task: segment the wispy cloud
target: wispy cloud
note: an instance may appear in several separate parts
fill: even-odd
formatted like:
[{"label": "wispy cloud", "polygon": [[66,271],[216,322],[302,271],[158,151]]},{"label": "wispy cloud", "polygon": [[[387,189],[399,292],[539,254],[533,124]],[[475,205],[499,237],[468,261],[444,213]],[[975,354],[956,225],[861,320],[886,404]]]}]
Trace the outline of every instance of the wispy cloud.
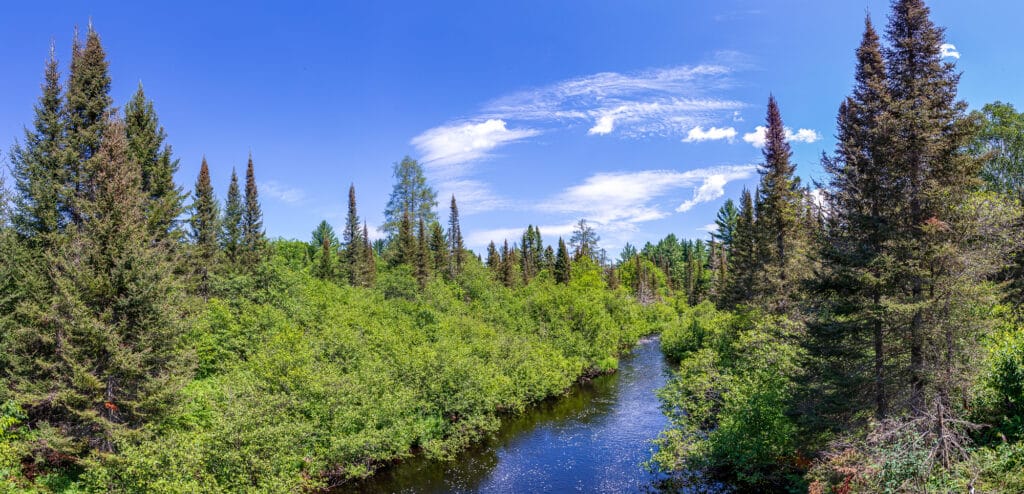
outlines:
[{"label": "wispy cloud", "polygon": [[422,154],[422,160],[427,167],[440,174],[456,174],[460,171],[459,166],[486,157],[489,152],[500,146],[538,135],[540,131],[528,128],[509,128],[503,119],[489,119],[478,123],[458,123],[432,128],[413,138],[411,142]]},{"label": "wispy cloud", "polygon": [[[787,141],[792,142],[812,143],[818,141],[821,137],[819,133],[811,129],[800,128],[795,133],[788,126],[785,130],[785,137]],[[745,133],[742,138],[745,142],[749,143],[755,147],[760,148],[764,146],[766,138],[766,126],[757,126],[753,132]]]},{"label": "wispy cloud", "polygon": [[961,55],[954,45],[949,43],[944,44],[940,45],[941,55],[939,55],[943,58],[951,57],[954,58],[959,59]]},{"label": "wispy cloud", "polygon": [[499,196],[488,184],[481,181],[469,179],[457,179],[440,182],[437,186],[439,201],[443,207],[448,204],[448,200],[453,194],[458,202],[460,214],[469,215],[505,208],[510,205],[510,201]]},{"label": "wispy cloud", "polygon": [[273,180],[269,180],[259,184],[258,190],[267,196],[288,204],[295,204],[303,202],[306,197],[305,192],[298,188],[288,186]]},{"label": "wispy cloud", "polygon": [[696,229],[699,231],[703,231],[706,232],[717,233],[719,228],[717,224],[715,223],[710,223]]},{"label": "wispy cloud", "polygon": [[691,129],[683,140],[683,142],[698,142],[710,140],[718,140],[725,139],[732,143],[737,134],[735,128],[731,127],[720,128],[714,127],[705,130],[700,125]]}]

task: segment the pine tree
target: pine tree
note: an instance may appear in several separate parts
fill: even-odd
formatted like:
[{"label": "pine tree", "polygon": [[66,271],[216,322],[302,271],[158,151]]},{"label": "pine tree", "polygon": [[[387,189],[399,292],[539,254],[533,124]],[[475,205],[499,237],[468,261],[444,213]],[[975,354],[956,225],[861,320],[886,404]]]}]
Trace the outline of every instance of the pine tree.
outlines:
[{"label": "pine tree", "polygon": [[365,257],[361,250],[365,242],[361,239],[360,221],[358,216],[354,184],[350,184],[348,199],[348,210],[345,227],[342,236],[342,253],[341,258],[342,272],[350,285],[359,285],[362,268],[361,264]]},{"label": "pine tree", "polygon": [[536,249],[536,243],[534,238],[535,232],[532,225],[528,225],[527,229],[522,236],[521,243],[522,254],[521,259],[521,269],[524,283],[529,283],[532,278],[536,275],[539,268],[539,253]]},{"label": "pine tree", "polygon": [[758,297],[766,308],[778,313],[787,313],[794,310],[794,302],[801,282],[808,277],[806,257],[807,241],[801,220],[803,198],[799,180],[795,175],[795,166],[790,161],[792,153],[785,137],[785,130],[775,98],[770,96],[767,113],[766,141],[763,150],[764,162],[760,168],[761,178],[755,205],[756,215],[755,226],[760,269],[757,285]]},{"label": "pine tree", "polygon": [[204,296],[208,295],[209,272],[215,264],[218,251],[219,210],[211,182],[207,163],[205,155],[202,160],[200,171],[196,181],[190,221],[191,231],[191,239],[195,246],[195,268],[199,281],[199,293]]},{"label": "pine tree", "polygon": [[422,219],[426,225],[437,220],[434,208],[437,204],[436,199],[436,192],[427,184],[421,165],[415,160],[407,156],[394,165],[393,174],[396,180],[388,203],[384,212],[385,216],[384,232],[390,237],[396,235],[404,212],[408,210],[413,224]]},{"label": "pine tree", "polygon": [[73,44],[71,66],[66,98],[67,123],[66,132],[69,150],[66,195],[60,203],[67,210],[63,213],[76,225],[80,226],[84,220],[81,203],[91,201],[95,184],[92,174],[93,157],[98,153],[109,117],[113,113],[110,92],[111,80],[108,73],[108,63],[99,36],[90,23],[84,47],[80,43],[76,30]]},{"label": "pine tree", "polygon": [[563,239],[559,237],[558,249],[555,260],[554,267],[554,277],[557,283],[566,284],[570,281],[571,275],[571,264],[570,259],[566,245]]},{"label": "pine tree", "polygon": [[68,219],[62,213],[68,210],[65,200],[66,165],[69,161],[65,130],[65,108],[62,100],[59,69],[52,43],[49,58],[46,65],[42,93],[35,107],[35,115],[32,130],[25,129],[24,143],[14,145],[9,154],[16,191],[12,221],[15,228],[22,237],[36,239],[35,245],[42,247],[42,239],[63,229]]},{"label": "pine tree", "polygon": [[498,273],[499,273],[499,278],[506,287],[511,287],[515,284],[514,268],[516,263],[514,249],[510,249],[507,238],[500,251],[500,257]]},{"label": "pine tree", "polygon": [[314,258],[317,252],[321,251],[324,240],[327,239],[330,245],[336,247],[340,244],[333,228],[326,220],[322,220],[311,233],[311,240],[308,246],[308,251],[310,254],[310,259]]},{"label": "pine tree", "polygon": [[236,265],[241,261],[244,206],[236,172],[233,168],[225,204],[224,216],[221,222],[221,230],[220,243],[230,264]]},{"label": "pine tree", "polygon": [[89,448],[111,453],[126,433],[162,416],[187,378],[187,367],[179,351],[182,293],[174,277],[167,247],[151,243],[145,224],[145,197],[141,188],[141,169],[128,155],[123,123],[116,120],[102,124],[108,130],[97,153],[91,156],[93,188],[89,200],[76,204],[86,221],[79,230],[69,232],[48,258],[53,267],[46,274],[55,290],[34,307],[22,307],[21,312],[34,318],[15,328],[11,336],[11,384],[36,423],[48,422],[76,442],[70,451],[63,448],[62,454],[77,454]]},{"label": "pine tree", "polygon": [[253,269],[261,263],[265,255],[266,241],[263,227],[261,207],[259,203],[257,186],[254,174],[254,169],[252,157],[250,152],[247,166],[245,196],[245,206],[242,218],[242,262],[249,270]]},{"label": "pine tree", "polygon": [[599,251],[598,243],[600,238],[591,226],[587,223],[586,219],[580,219],[577,223],[570,239],[570,244],[573,249],[573,258],[577,260],[587,257],[597,262],[597,255]]},{"label": "pine tree", "polygon": [[717,212],[715,223],[717,230],[712,234],[712,238],[719,242],[727,251],[731,248],[739,213],[732,199],[727,199],[721,208]]}]

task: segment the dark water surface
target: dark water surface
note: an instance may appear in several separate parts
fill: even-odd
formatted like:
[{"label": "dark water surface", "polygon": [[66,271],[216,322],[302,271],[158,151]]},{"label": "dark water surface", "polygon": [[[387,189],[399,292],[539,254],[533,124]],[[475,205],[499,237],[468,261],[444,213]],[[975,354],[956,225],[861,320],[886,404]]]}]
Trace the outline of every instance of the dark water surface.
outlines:
[{"label": "dark water surface", "polygon": [[659,477],[646,471],[640,464],[651,456],[651,441],[667,425],[654,392],[665,385],[670,367],[661,354],[657,337],[642,341],[632,354],[621,359],[618,372],[576,386],[565,396],[535,405],[519,416],[507,418],[496,434],[458,455],[456,460],[449,462],[434,461],[418,457],[385,469],[366,482],[348,487],[348,491],[375,493],[453,493],[476,492],[515,493],[554,492],[657,492],[653,484]]}]

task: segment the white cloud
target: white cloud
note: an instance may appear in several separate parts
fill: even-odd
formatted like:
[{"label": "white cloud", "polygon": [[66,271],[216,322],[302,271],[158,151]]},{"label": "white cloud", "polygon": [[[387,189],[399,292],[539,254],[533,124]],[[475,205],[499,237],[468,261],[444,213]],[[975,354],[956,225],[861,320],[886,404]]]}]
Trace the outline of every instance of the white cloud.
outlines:
[{"label": "white cloud", "polygon": [[595,125],[588,130],[588,134],[595,135],[593,134],[602,135],[610,133],[614,128],[614,117],[611,115],[605,115],[600,117]]},{"label": "white cloud", "polygon": [[735,122],[743,122],[744,120],[740,111],[738,110],[737,110],[733,112],[732,119]]},{"label": "white cloud", "polygon": [[710,223],[696,229],[699,231],[709,232],[713,233],[717,233],[719,228],[717,224],[715,223]]},{"label": "white cloud", "polygon": [[733,141],[737,134],[735,128],[731,127],[720,128],[716,127],[712,127],[705,131],[701,125],[693,128],[688,132],[687,137],[683,139],[683,142],[698,142],[710,140],[716,140],[727,139],[729,142]]},{"label": "white cloud", "polygon": [[438,172],[458,173],[450,169],[486,157],[490,151],[500,146],[530,137],[538,135],[540,131],[528,128],[508,129],[506,121],[499,119],[490,119],[481,122],[453,124],[432,128],[413,138],[410,142],[421,152],[424,164]]},{"label": "white cloud", "polygon": [[496,194],[488,184],[477,180],[467,179],[455,179],[442,182],[437,186],[438,194],[442,207],[448,204],[447,200],[454,194],[458,203],[460,214],[469,215],[505,208],[510,205],[509,201]]},{"label": "white cloud", "polygon": [[[589,122],[588,135],[606,135],[614,132],[627,137],[639,137],[655,134],[660,135],[683,134],[694,125],[706,125],[722,117],[719,113],[745,107],[743,103],[709,95],[727,88],[732,84],[727,77],[734,70],[724,64],[713,63],[693,66],[680,66],[630,73],[604,72],[558,82],[550,85],[506,95],[493,101],[484,108],[481,117],[518,121],[572,124],[581,120]],[[733,63],[727,53],[719,57]]]},{"label": "white cloud", "polygon": [[305,194],[303,190],[294,187],[290,187],[273,180],[259,183],[258,190],[262,193],[273,198],[289,204],[296,204],[305,200]]},{"label": "white cloud", "polygon": [[941,45],[940,44],[941,55],[940,53],[941,58],[945,58],[950,57],[954,58],[959,59],[961,55],[953,44],[946,43]]},{"label": "white cloud", "polygon": [[[820,134],[813,130],[803,128],[799,129],[794,133],[788,126],[785,130],[785,137],[788,142],[797,142],[812,143],[821,139]],[[765,126],[757,126],[753,132],[745,133],[742,138],[745,142],[749,143],[755,147],[760,148],[764,146],[766,138],[765,134],[767,129]]]},{"label": "white cloud", "polygon": [[714,174],[705,177],[703,182],[694,192],[693,198],[682,203],[676,208],[676,212],[686,212],[698,204],[711,201],[724,195],[724,185],[728,182],[730,177],[725,174]]}]

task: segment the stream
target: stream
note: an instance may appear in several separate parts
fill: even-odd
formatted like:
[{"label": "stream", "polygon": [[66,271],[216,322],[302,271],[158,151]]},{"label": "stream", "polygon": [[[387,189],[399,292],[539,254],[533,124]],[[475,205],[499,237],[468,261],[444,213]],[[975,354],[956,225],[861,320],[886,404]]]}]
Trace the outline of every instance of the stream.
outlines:
[{"label": "stream", "polygon": [[658,492],[655,483],[660,477],[647,471],[641,464],[651,456],[651,442],[668,423],[660,410],[656,390],[666,385],[670,366],[661,354],[657,337],[643,339],[632,353],[621,358],[618,372],[576,385],[566,395],[533,405],[520,415],[506,418],[498,432],[459,454],[455,461],[445,462],[416,457],[385,469],[355,487],[358,492],[376,493],[557,492]]}]

